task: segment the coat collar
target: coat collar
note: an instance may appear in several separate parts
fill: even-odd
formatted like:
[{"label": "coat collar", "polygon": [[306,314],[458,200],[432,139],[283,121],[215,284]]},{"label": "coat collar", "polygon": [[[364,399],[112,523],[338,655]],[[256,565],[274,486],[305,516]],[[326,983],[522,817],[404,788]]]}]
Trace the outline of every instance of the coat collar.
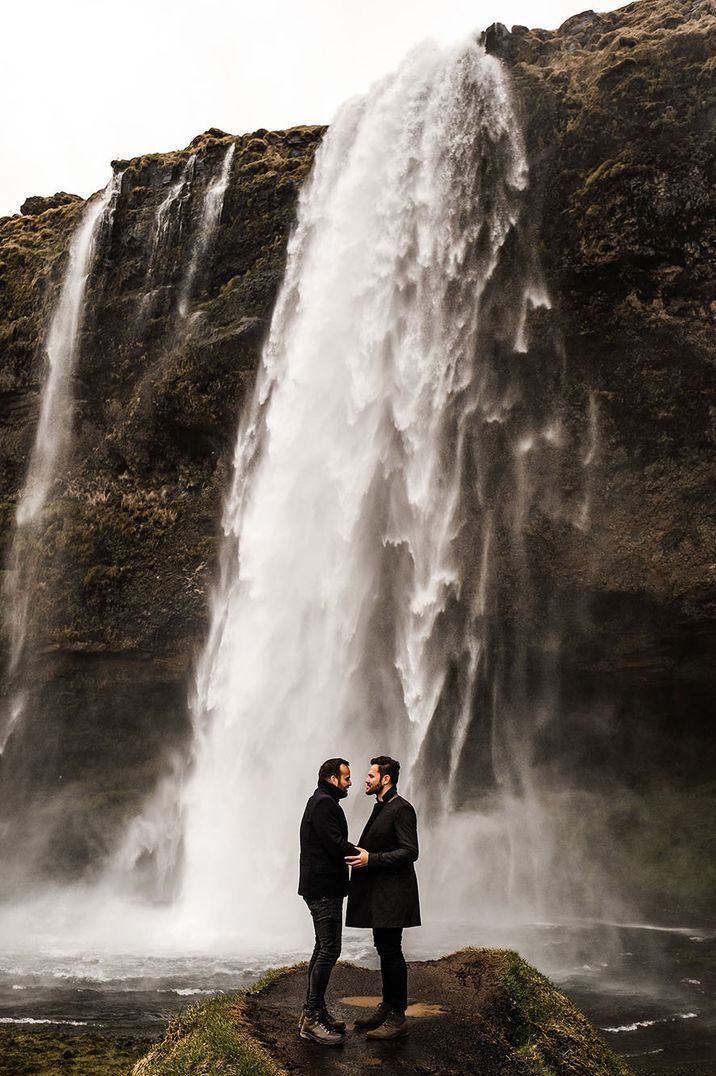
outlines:
[{"label": "coat collar", "polygon": [[346,790],[341,789],[327,781],[320,779],[318,782],[317,790],[328,794],[337,802],[344,798],[347,794]]}]

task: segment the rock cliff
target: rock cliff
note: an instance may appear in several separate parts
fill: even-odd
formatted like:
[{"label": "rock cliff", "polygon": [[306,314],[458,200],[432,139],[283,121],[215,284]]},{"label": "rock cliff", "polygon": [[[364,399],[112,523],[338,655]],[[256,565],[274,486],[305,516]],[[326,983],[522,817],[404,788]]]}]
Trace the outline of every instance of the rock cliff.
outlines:
[{"label": "rock cliff", "polygon": [[[664,789],[714,780],[713,758],[706,759],[706,703],[713,690],[714,548],[712,457],[716,431],[713,386],[714,153],[716,17],[710,0],[645,0],[609,14],[581,13],[553,32],[493,26],[484,34],[485,46],[510,66],[523,116],[543,258],[566,345],[566,400],[574,411],[591,395],[595,453],[588,526],[559,529],[543,517],[529,522],[546,580],[568,605],[562,705],[573,713],[602,713],[605,733],[599,740],[545,743],[545,753],[565,756],[578,781],[639,787],[661,803]],[[165,765],[168,754],[186,744],[191,669],[206,628],[222,495],[230,469],[237,416],[253,379],[281,275],[298,193],[324,129],[306,127],[234,137],[212,128],[181,151],[112,163],[122,174],[121,195],[90,276],[75,379],[72,451],[53,489],[36,542],[36,573],[31,607],[32,697],[27,719],[3,755],[0,804],[10,848],[32,846],[41,869],[71,874],[97,863]],[[7,551],[13,539],[14,511],[33,442],[45,365],[44,340],[83,201],[64,193],[27,199],[21,215],[0,219],[0,528]],[[231,143],[235,150],[219,227],[187,283],[206,194]],[[625,801],[605,825],[627,856],[646,830],[644,798]],[[177,192],[166,221],[160,209],[173,189]],[[696,885],[692,906],[707,906]],[[693,863],[704,852],[697,833]],[[683,865],[672,890],[684,885]]]}]

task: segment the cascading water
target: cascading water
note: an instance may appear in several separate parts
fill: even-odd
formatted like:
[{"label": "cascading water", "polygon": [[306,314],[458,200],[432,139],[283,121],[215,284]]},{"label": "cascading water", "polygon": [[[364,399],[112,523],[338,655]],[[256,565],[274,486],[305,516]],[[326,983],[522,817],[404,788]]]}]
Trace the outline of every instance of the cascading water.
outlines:
[{"label": "cascading water", "polygon": [[220,219],[225,195],[229,181],[231,166],[235,152],[235,143],[233,142],[226,148],[219,176],[210,182],[206,190],[201,217],[197,234],[193,244],[191,255],[179,292],[178,313],[180,318],[184,318],[187,313],[194,279]]},{"label": "cascading water", "polygon": [[10,554],[5,591],[9,645],[8,679],[13,688],[0,740],[0,755],[23,711],[24,693],[18,681],[26,642],[32,586],[37,567],[33,552],[32,533],[38,523],[69,442],[72,424],[72,378],[76,363],[87,282],[92,269],[99,232],[106,223],[109,227],[121,185],[122,173],[117,171],[102,192],[88,203],[70,247],[67,267],[47,337],[48,369],[42,392],[39,420],[25,483],[16,509],[16,529]]},{"label": "cascading water", "polygon": [[174,228],[181,226],[183,208],[190,197],[196,164],[196,154],[191,154],[185,163],[178,178],[171,186],[165,197],[157,207],[151,249],[146,273],[147,289],[142,299],[140,313],[147,317],[156,296],[155,279],[158,261],[165,245]]},{"label": "cascading water", "polygon": [[[555,520],[575,514],[558,493],[557,475],[566,439],[558,403],[564,358],[551,329],[537,359],[529,350],[530,320],[537,308],[549,309],[528,210],[526,154],[505,74],[499,63],[474,44],[446,51],[427,45],[414,51],[397,72],[343,108],[330,129],[300,200],[298,221],[251,408],[242,417],[223,523],[225,539],[208,640],[196,675],[194,762],[189,777],[171,779],[133,830],[120,858],[126,867],[152,848],[164,875],[183,838],[183,872],[178,905],[183,935],[228,937],[248,923],[252,938],[295,920],[296,822],[320,760],[338,754],[349,758],[359,772],[375,752],[391,752],[405,763],[403,786],[419,806],[427,853],[426,888],[454,896],[444,913],[468,914],[476,886],[492,913],[536,914],[555,863],[532,765],[533,737],[554,698],[552,669],[560,638],[553,618],[537,610],[526,531],[534,506]],[[525,637],[542,632],[546,657],[535,677]]]}]

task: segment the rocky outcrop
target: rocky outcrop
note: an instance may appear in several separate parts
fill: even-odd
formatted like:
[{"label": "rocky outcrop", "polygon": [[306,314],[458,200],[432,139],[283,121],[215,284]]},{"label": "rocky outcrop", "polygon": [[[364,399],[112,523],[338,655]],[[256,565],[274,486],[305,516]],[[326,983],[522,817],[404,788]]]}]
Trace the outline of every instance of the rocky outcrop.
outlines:
[{"label": "rocky outcrop", "polygon": [[[663,803],[662,787],[714,779],[705,714],[713,688],[714,546],[712,459],[715,436],[713,313],[714,10],[708,0],[648,0],[608,14],[581,13],[554,32],[493,26],[484,43],[510,66],[523,116],[543,261],[565,342],[566,423],[584,424],[584,399],[591,396],[593,466],[587,514],[581,526],[566,526],[536,515],[527,524],[546,599],[555,594],[565,610],[560,707],[572,724],[544,732],[544,766],[572,772],[576,785],[649,784],[649,795]],[[72,874],[98,860],[187,734],[187,700],[195,656],[205,631],[221,504],[230,468],[237,416],[254,376],[282,271],[298,193],[324,129],[306,127],[234,137],[212,127],[184,150],[112,163],[122,174],[121,195],[91,276],[76,375],[73,451],[51,496],[37,541],[39,571],[32,603],[33,697],[26,726],[3,757],[0,802],[16,848],[34,847],[36,863]],[[7,546],[34,434],[45,361],[43,342],[83,203],[57,195],[25,202],[22,215],[0,220],[0,528]],[[177,311],[207,192],[232,144],[236,147],[219,227],[193,277],[185,317]],[[652,815],[622,799],[593,845],[636,849]],[[700,842],[692,860],[677,863],[671,893],[704,855]],[[639,886],[659,906],[653,874],[646,872]],[[669,834],[652,858],[661,871],[669,854]],[[675,807],[671,826],[696,831]],[[690,890],[693,909],[712,899]],[[159,213],[174,190],[171,212]],[[17,801],[31,805],[19,820]]]},{"label": "rocky outcrop", "polygon": [[58,192],[50,196],[32,196],[26,199],[21,206],[20,211],[22,215],[36,215],[44,212],[49,209],[52,209],[82,201],[80,196],[63,192]]},{"label": "rocky outcrop", "polygon": [[[410,964],[411,1003],[407,1011],[408,1038],[379,1044],[349,1029],[344,1046],[327,1050],[299,1038],[295,1028],[305,995],[305,967],[279,970],[242,995],[218,999],[196,1006],[170,1023],[165,1039],[135,1065],[132,1076],[161,1076],[178,1071],[213,1071],[266,1074],[305,1073],[311,1076],[366,1072],[374,1067],[387,1074],[479,1074],[492,1076],[628,1076],[630,1070],[605,1045],[583,1015],[547,979],[510,950],[467,949],[438,960]],[[331,1010],[352,1029],[352,1021],[378,1002],[379,973],[343,963],[336,968],[331,979]]]}]

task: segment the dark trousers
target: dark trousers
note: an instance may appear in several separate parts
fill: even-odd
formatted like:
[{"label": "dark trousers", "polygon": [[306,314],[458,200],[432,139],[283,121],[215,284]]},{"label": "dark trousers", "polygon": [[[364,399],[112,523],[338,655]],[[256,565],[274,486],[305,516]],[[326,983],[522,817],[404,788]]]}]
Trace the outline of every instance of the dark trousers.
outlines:
[{"label": "dark trousers", "polygon": [[312,1009],[321,1009],[325,1007],[325,995],[333,968],[340,955],[342,939],[342,915],[343,897],[328,898],[310,899],[304,898],[312,916],[315,935],[315,943],[308,969],[308,983],[306,999],[306,1007]]},{"label": "dark trousers", "polygon": [[407,965],[402,952],[402,928],[373,928],[374,944],[379,955],[383,988],[383,1002],[394,1010],[403,1014],[407,1007]]}]

